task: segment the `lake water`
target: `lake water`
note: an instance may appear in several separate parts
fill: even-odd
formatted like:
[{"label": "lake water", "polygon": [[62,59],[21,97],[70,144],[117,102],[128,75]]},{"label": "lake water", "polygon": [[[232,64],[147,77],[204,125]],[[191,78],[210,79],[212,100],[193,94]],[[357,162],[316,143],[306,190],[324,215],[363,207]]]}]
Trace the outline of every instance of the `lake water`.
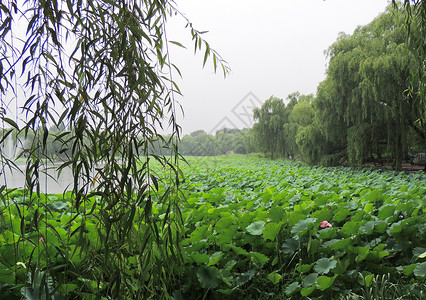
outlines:
[{"label": "lake water", "polygon": [[[61,164],[48,164],[46,172],[40,172],[40,193],[48,193],[55,194],[62,193],[69,190],[72,190],[74,181],[71,168],[64,168],[61,172],[59,178],[57,169]],[[6,166],[1,166],[3,169],[0,176],[0,186],[5,185],[9,188],[17,188],[22,189],[25,185],[25,164],[18,164],[19,170],[11,170]]]}]

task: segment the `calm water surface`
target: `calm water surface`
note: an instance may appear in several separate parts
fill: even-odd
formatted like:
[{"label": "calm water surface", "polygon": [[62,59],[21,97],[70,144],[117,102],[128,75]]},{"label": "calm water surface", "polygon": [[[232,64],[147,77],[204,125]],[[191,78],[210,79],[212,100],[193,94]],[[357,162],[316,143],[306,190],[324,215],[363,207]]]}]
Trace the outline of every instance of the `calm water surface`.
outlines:
[{"label": "calm water surface", "polygon": [[[70,167],[64,168],[61,172],[59,177],[57,169],[61,164],[47,164],[47,171],[40,172],[40,192],[45,193],[58,194],[72,189],[74,181],[72,174],[72,171]],[[2,168],[0,178],[0,186],[5,185],[9,188],[24,188],[25,184],[25,164],[18,164],[19,170],[14,169],[10,170],[7,166],[1,166]]]}]

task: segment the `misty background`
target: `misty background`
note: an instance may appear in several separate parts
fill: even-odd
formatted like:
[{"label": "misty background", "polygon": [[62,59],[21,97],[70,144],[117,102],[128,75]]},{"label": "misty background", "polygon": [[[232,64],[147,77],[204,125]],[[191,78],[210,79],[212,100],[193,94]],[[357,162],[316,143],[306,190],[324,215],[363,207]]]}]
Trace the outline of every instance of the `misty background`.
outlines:
[{"label": "misty background", "polygon": [[315,94],[318,84],[325,79],[327,63],[326,51],[342,32],[350,34],[359,26],[366,25],[383,12],[390,2],[386,0],[308,0],[298,1],[280,0],[264,1],[220,0],[212,1],[186,0],[177,2],[178,9],[192,22],[193,27],[200,31],[209,31],[203,35],[210,44],[229,64],[231,72],[225,79],[220,69],[214,74],[211,60],[202,68],[204,52],[198,52],[194,58],[194,46],[184,20],[180,15],[169,18],[167,29],[167,39],[181,42],[186,48],[170,45],[170,60],[180,69],[183,79],[175,74],[174,78],[182,92],[183,96],[175,96],[184,111],[177,110],[183,135],[201,129],[214,134],[216,130],[234,125],[240,129],[250,126],[239,118],[231,111],[241,102],[246,103],[245,98],[254,96],[262,102],[272,96],[284,99],[290,94],[297,91],[303,94]]}]

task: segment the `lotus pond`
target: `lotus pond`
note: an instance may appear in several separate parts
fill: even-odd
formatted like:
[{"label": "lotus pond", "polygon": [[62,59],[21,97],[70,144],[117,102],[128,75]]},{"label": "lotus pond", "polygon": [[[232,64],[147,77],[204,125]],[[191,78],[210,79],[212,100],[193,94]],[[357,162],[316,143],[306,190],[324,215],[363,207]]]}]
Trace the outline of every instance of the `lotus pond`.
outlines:
[{"label": "lotus pond", "polygon": [[[285,160],[275,161],[243,156],[188,158],[189,165],[182,163],[181,191],[185,200],[179,204],[184,231],[180,239],[183,263],[169,262],[176,275],[167,288],[172,299],[357,299],[356,295],[364,298],[381,293],[384,299],[422,299],[425,294],[426,264],[426,216],[424,212],[426,201],[426,175],[421,172],[408,174],[399,172],[365,169],[309,167],[301,163]],[[104,275],[94,278],[87,265],[97,266],[95,261],[102,251],[96,242],[105,239],[105,232],[98,227],[96,197],[84,203],[88,218],[74,212],[71,193],[44,196],[37,201],[26,199],[25,191],[17,190],[4,195],[0,204],[0,293],[9,299],[41,297],[51,289],[52,298],[77,299],[104,299],[109,277]],[[137,251],[140,243],[121,244],[126,248],[128,268],[128,275],[137,278],[141,273]],[[153,202],[152,211],[159,228],[167,209],[163,204]],[[143,223],[138,218],[142,208],[125,219],[135,222],[133,227],[143,231]],[[37,285],[37,281],[45,283],[43,288]],[[43,270],[43,265],[49,265],[48,272]],[[160,183],[159,189],[167,188]]]}]

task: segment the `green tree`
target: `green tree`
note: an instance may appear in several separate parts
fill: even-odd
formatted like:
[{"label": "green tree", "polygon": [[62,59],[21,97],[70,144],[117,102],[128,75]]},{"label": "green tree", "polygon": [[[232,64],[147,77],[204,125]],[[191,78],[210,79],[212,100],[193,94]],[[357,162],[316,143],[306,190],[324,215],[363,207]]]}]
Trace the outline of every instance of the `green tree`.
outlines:
[{"label": "green tree", "polygon": [[312,124],[314,114],[311,103],[314,97],[313,94],[307,95],[301,95],[299,92],[289,95],[287,99],[290,99],[290,101],[286,108],[288,114],[288,118],[287,122],[283,124],[285,146],[285,152],[293,157],[300,152],[298,146],[297,141],[297,137],[298,133],[305,127]]},{"label": "green tree", "polygon": [[193,132],[192,132],[189,134],[193,137],[196,137],[202,134],[206,134],[207,133],[203,130],[198,130]]},{"label": "green tree", "polygon": [[379,157],[385,150],[393,157],[395,168],[399,167],[403,158],[407,153],[409,128],[414,126],[419,117],[420,108],[416,96],[408,94],[406,82],[412,68],[416,66],[416,61],[411,55],[407,55],[405,39],[404,14],[392,14],[391,7],[385,12],[366,26],[357,28],[353,35],[342,34],[338,39],[329,49],[330,61],[326,80],[319,86],[316,106],[319,110],[316,115],[319,119],[322,133],[333,146],[324,155],[340,154],[342,149],[346,149],[346,157],[351,165],[357,165],[362,164],[365,158],[374,154]]},{"label": "green tree", "polygon": [[286,120],[286,107],[282,99],[271,96],[262,106],[261,108],[255,108],[253,116],[256,122],[253,126],[253,129],[257,143],[262,151],[269,154],[272,159],[278,158],[284,154],[282,145],[284,141],[283,130],[283,125]]},{"label": "green tree", "polygon": [[242,130],[241,134],[242,138],[242,142],[244,146],[246,152],[244,153],[251,153],[260,152],[260,151],[255,139],[255,133],[252,127],[248,129],[246,129]]},{"label": "green tree", "polygon": [[407,30],[407,38],[408,50],[417,61],[416,66],[410,70],[407,92],[416,102],[419,118],[411,125],[413,130],[422,138],[418,149],[426,150],[426,63],[425,65],[426,57],[425,41],[426,37],[426,3],[424,0],[414,1],[407,0],[401,1],[403,3],[402,7],[398,1],[393,0],[394,7],[397,9],[403,8],[405,10]]},{"label": "green tree", "polygon": [[[29,203],[36,200],[38,207],[47,206],[47,197],[40,196],[40,180],[49,154],[48,143],[55,143],[55,153],[65,150],[70,152],[58,170],[71,167],[74,178],[72,189],[74,214],[73,219],[80,223],[70,236],[78,238],[85,232],[88,218],[96,218],[98,225],[97,229],[100,241],[78,240],[75,250],[84,261],[78,266],[68,259],[73,253],[66,240],[64,246],[53,249],[51,255],[63,257],[61,268],[55,265],[55,259],[48,259],[45,265],[37,265],[37,258],[26,263],[28,274],[41,267],[52,279],[56,291],[62,283],[79,285],[72,297],[84,298],[85,282],[96,282],[90,296],[98,298],[131,299],[155,297],[162,298],[169,297],[178,263],[181,259],[179,241],[183,232],[179,212],[177,140],[179,136],[179,127],[176,121],[174,96],[180,92],[173,80],[173,72],[180,71],[171,63],[167,47],[180,44],[167,39],[165,25],[170,14],[180,14],[172,1],[130,0],[115,1],[103,0],[35,0],[25,1],[9,0],[0,2],[0,46],[2,54],[0,73],[1,106],[0,111],[1,122],[25,133],[25,137],[34,132],[31,145],[26,149],[27,161],[26,173]],[[211,55],[214,68],[221,67],[226,74],[228,66],[203,39],[200,33],[187,21],[197,51],[204,49],[204,64]],[[25,94],[23,109],[28,120],[21,126],[6,114],[8,105],[3,99],[17,99]],[[160,201],[167,209],[159,228],[154,224],[153,201]],[[170,158],[152,153],[159,141],[173,153]],[[66,135],[52,135],[48,128],[53,125],[59,128],[63,123],[71,131]],[[22,247],[33,247],[33,242],[24,235],[15,248],[15,258]],[[95,201],[100,210],[98,216],[85,209],[87,201]],[[158,131],[167,120],[172,132],[170,137],[164,138]],[[165,169],[157,174],[151,166],[150,160],[155,160]],[[157,184],[161,180],[167,181],[169,188],[162,191]],[[26,29],[26,34],[20,35],[18,26]],[[45,229],[55,235],[55,228],[51,226]],[[25,280],[17,285],[33,285]],[[7,158],[1,157],[2,162],[10,162]],[[22,215],[22,225],[27,221]],[[41,224],[31,224],[37,228]],[[129,273],[129,263],[133,269]]]}]

